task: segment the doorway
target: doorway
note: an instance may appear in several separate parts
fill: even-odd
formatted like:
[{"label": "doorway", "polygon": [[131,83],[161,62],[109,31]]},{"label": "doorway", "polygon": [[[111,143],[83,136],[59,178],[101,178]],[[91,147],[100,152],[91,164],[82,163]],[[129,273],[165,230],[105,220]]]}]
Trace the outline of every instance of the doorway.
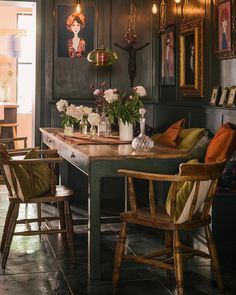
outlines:
[{"label": "doorway", "polygon": [[18,124],[17,131],[17,136],[26,136],[28,139],[27,143],[29,147],[35,144],[34,132],[35,128],[35,90],[36,47],[36,2],[12,1],[0,1],[0,41],[1,45],[0,50],[0,101],[4,104],[15,104],[17,113],[16,119]]}]

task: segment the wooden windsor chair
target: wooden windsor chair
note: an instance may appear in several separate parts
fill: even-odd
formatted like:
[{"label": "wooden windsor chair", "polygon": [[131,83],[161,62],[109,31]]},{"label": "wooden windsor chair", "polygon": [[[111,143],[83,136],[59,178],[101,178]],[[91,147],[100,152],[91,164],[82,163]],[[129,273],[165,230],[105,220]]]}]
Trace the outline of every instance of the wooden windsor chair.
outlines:
[{"label": "wooden windsor chair", "polygon": [[[55,234],[62,233],[64,240],[66,238],[69,251],[73,262],[75,261],[75,253],[73,233],[73,225],[69,203],[70,198],[73,196],[73,191],[65,186],[56,185],[55,169],[55,165],[60,163],[64,160],[59,157],[55,157],[56,153],[56,150],[33,150],[40,158],[18,160],[12,159],[9,156],[4,145],[0,145],[0,166],[3,177],[9,193],[9,205],[6,217],[1,244],[2,258],[2,268],[5,269],[9,253],[12,240],[14,235],[24,235],[22,236],[49,234]],[[20,204],[42,204],[45,203],[57,203],[58,207],[58,216],[41,216],[41,209],[36,218],[30,218],[18,219],[19,210]],[[39,178],[39,173],[36,169],[43,166],[45,175],[41,175],[42,177],[49,178],[49,187],[41,194],[36,195],[37,183],[36,177]],[[32,194],[25,199],[21,185],[19,174],[15,168],[23,168],[27,171],[28,175],[27,181],[29,182],[28,191]],[[27,229],[19,232],[20,231],[15,232],[16,224],[25,224]],[[61,225],[57,228],[52,227],[50,222],[55,220],[59,220]],[[30,223],[38,222],[40,228],[32,231]],[[22,155],[26,151],[15,151],[14,156]],[[41,228],[41,222],[46,226]]]},{"label": "wooden windsor chair", "polygon": [[[216,248],[212,235],[210,227],[211,219],[210,211],[218,180],[220,177],[226,161],[215,163],[200,163],[192,164],[184,163],[179,166],[179,175],[172,175],[156,174],[120,169],[119,174],[128,178],[128,186],[130,206],[131,210],[121,213],[122,224],[117,243],[114,263],[113,282],[113,295],[117,292],[118,285],[120,277],[121,266],[124,260],[130,260],[139,263],[147,264],[154,267],[169,270],[174,270],[176,279],[177,295],[184,295],[183,274],[183,268],[182,264],[183,258],[198,256],[211,259],[212,269],[216,276],[217,283],[221,293],[223,293],[223,285]],[[161,249],[153,253],[136,256],[125,254],[125,246],[127,235],[127,224],[134,224],[165,231],[165,249]],[[190,247],[181,243],[180,236],[180,231],[189,231],[204,226],[207,245],[209,253],[196,249]],[[153,181],[163,181],[172,183],[170,207],[170,214],[167,214],[166,208],[161,208],[156,205]],[[138,207],[135,191],[134,183],[133,179],[144,179],[149,181],[149,208]],[[188,197],[187,201],[179,218],[176,220],[177,196],[177,185],[184,182],[190,182],[193,184],[191,192]]]}]

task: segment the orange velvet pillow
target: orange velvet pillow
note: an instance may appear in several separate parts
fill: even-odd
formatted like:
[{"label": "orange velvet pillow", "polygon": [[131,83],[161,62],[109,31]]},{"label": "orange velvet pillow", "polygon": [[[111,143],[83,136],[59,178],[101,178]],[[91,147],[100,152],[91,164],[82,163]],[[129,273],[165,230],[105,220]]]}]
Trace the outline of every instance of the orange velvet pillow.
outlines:
[{"label": "orange velvet pillow", "polygon": [[208,146],[205,157],[205,162],[213,162],[220,161],[226,159],[228,160],[231,154],[236,147],[236,134],[235,130],[232,129],[229,123],[226,123],[219,129],[213,138]]},{"label": "orange velvet pillow", "polygon": [[170,147],[177,147],[178,143],[179,136],[181,131],[184,127],[185,121],[185,119],[181,119],[172,125],[163,133],[158,141],[158,144],[161,144]]}]

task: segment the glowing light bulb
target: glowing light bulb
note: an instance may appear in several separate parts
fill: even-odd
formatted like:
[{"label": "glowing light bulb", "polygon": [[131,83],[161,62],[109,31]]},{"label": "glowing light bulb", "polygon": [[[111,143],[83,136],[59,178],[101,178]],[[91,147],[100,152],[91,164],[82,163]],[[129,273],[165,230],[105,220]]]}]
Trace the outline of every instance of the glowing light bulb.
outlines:
[{"label": "glowing light bulb", "polygon": [[76,12],[79,13],[81,12],[81,6],[79,2],[76,7]]},{"label": "glowing light bulb", "polygon": [[178,4],[182,1],[180,0],[175,0],[175,3]]},{"label": "glowing light bulb", "polygon": [[157,4],[155,3],[153,3],[152,8],[152,13],[155,14],[157,13],[158,7],[157,9]]}]

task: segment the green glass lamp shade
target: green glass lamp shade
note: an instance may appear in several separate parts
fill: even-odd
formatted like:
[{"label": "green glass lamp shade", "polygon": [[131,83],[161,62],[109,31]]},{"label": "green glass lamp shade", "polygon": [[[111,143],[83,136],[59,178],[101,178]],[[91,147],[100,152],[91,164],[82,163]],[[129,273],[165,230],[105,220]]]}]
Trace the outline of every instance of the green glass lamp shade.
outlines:
[{"label": "green glass lamp shade", "polygon": [[108,66],[113,64],[118,58],[118,57],[115,51],[112,50],[107,48],[99,48],[101,49],[96,49],[92,51],[88,54],[87,59],[88,61],[93,63],[97,65],[95,66]]}]

